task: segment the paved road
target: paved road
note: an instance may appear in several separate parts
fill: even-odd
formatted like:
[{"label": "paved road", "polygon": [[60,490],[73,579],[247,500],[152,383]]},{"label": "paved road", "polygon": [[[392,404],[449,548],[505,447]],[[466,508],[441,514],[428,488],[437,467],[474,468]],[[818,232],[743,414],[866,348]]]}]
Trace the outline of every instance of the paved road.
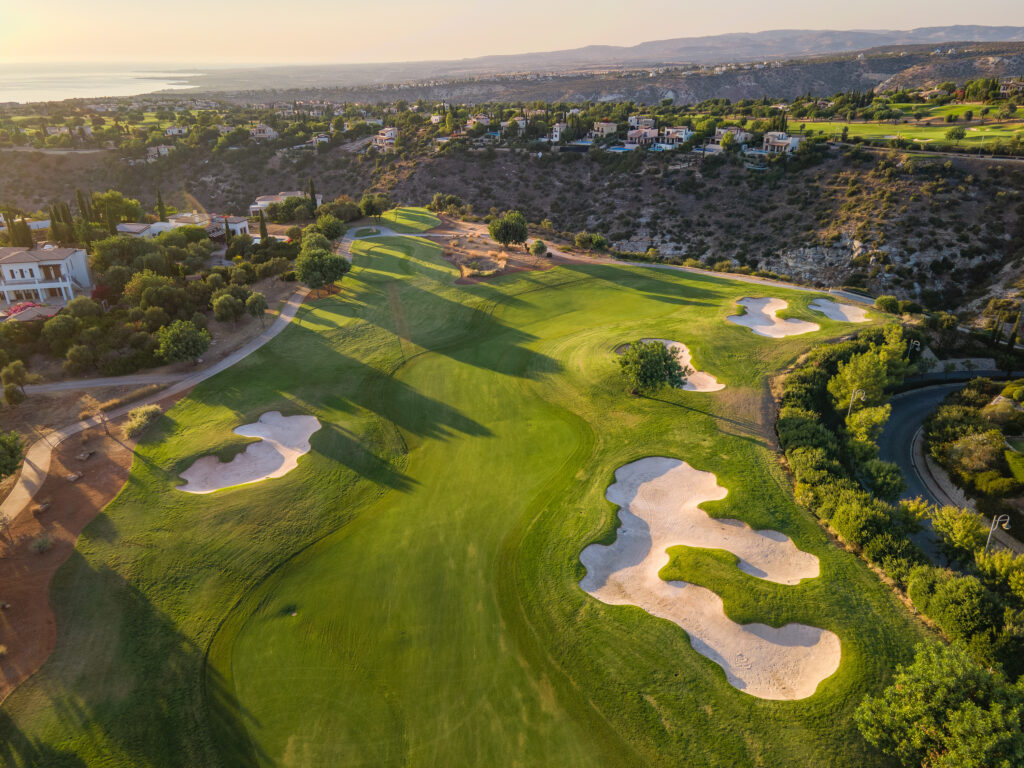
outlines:
[{"label": "paved road", "polygon": [[28,395],[51,392],[98,388],[105,387],[130,386],[140,387],[155,384],[164,384],[171,383],[185,379],[192,374],[184,373],[168,373],[164,374],[141,374],[72,380],[33,385],[26,385],[25,390]]},{"label": "paved road", "polygon": [[[133,402],[106,414],[107,419],[113,420],[125,415],[132,409],[182,393],[231,366],[253,353],[285,329],[294,317],[308,292],[308,288],[301,288],[291,296],[275,321],[257,337],[231,354],[209,367],[183,378],[176,374],[169,374],[163,383],[172,383],[169,387],[149,397]],[[28,449],[17,483],[0,506],[0,518],[12,520],[27,509],[32,499],[46,478],[50,463],[52,449],[66,439],[99,423],[97,418],[90,419],[70,424],[33,443]]]},{"label": "paved road", "polygon": [[922,497],[934,504],[945,504],[949,502],[943,497],[940,502],[941,490],[933,487],[923,479],[913,459],[913,444],[915,436],[925,420],[949,394],[963,387],[965,382],[959,382],[933,386],[896,395],[891,399],[892,413],[879,441],[881,459],[898,464],[908,485],[903,498]]}]

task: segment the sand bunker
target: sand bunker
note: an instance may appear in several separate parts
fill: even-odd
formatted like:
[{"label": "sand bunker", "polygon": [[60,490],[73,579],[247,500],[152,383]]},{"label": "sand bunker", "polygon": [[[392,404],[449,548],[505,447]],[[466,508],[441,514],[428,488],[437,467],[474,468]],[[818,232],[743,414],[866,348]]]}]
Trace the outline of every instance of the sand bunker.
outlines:
[{"label": "sand bunker", "polygon": [[257,423],[242,425],[234,430],[235,434],[262,439],[249,445],[229,462],[221,462],[217,456],[201,457],[180,475],[187,483],[177,487],[182,491],[199,494],[209,493],[226,488],[283,476],[295,468],[299,457],[310,450],[309,437],[321,428],[319,420],[310,415],[282,416],[278,410],[262,414]]},{"label": "sand bunker", "polygon": [[861,307],[846,304],[842,304],[826,299],[817,299],[809,304],[809,309],[823,314],[830,319],[838,321],[859,323],[868,321],[867,310]]},{"label": "sand bunker", "polygon": [[[665,339],[643,338],[641,342],[646,343],[654,341],[659,342],[676,353],[684,372],[691,371],[686,376],[686,380],[681,389],[689,391],[706,392],[718,391],[725,388],[725,384],[719,383],[716,377],[708,373],[696,370],[692,362],[691,354],[687,347],[680,342]],[[628,345],[622,345],[616,349],[616,353],[621,354],[627,349]]]},{"label": "sand bunker", "polygon": [[635,605],[656,616],[671,620],[686,631],[695,650],[721,666],[732,686],[763,699],[801,699],[812,695],[820,682],[835,672],[840,662],[840,639],[830,631],[795,623],[776,628],[758,623],[739,625],[725,616],[722,599],[711,590],[688,583],[661,580],[659,572],[668,561],[667,548],[676,545],[724,549],[737,555],[741,571],[787,586],[819,575],[818,558],[797,548],[789,538],[776,531],[755,531],[741,521],[712,518],[697,506],[704,501],[723,499],[727,492],[710,472],[700,471],[677,459],[651,457],[623,466],[616,471],[616,482],[606,491],[606,497],[619,506],[620,527],[613,545],[588,545],[579,556],[587,571],[580,587],[603,602],[614,605]]},{"label": "sand bunker", "polygon": [[773,338],[780,338],[807,333],[819,330],[820,325],[796,319],[783,319],[776,317],[777,313],[788,306],[788,302],[775,298],[744,298],[736,302],[748,310],[742,315],[734,315],[726,318],[729,322],[748,328],[758,335]]}]

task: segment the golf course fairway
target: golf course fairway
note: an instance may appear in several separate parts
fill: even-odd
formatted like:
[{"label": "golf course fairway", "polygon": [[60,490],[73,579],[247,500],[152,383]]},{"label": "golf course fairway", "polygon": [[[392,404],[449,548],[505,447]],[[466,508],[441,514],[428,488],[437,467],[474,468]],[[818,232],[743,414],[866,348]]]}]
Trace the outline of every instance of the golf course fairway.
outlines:
[{"label": "golf course fairway", "polygon": [[[457,274],[428,239],[396,236],[354,242],[352,269],[337,294],[308,302],[288,329],[248,359],[197,387],[166,413],[138,447],[132,474],[123,491],[86,530],[52,588],[60,639],[51,660],[0,707],[0,762],[11,765],[98,766],[810,766],[889,766],[857,733],[851,714],[866,692],[878,692],[925,631],[857,557],[838,548],[791,497],[773,447],[773,418],[766,380],[814,345],[860,328],[807,310],[817,294],[771,287],[770,294],[788,302],[787,315],[818,324],[821,330],[780,340],[762,337],[727,321],[750,284],[673,270],[586,263],[515,274],[474,285],[454,285]],[[617,468],[648,456],[672,457],[716,476],[726,498],[700,505],[709,515],[779,532],[820,561],[819,577],[782,585],[743,573],[726,551],[673,546],[662,577],[694,583],[718,594],[731,621],[779,626],[794,622],[834,632],[841,642],[842,663],[807,699],[763,700],[731,687],[721,667],[693,650],[683,629],[633,606],[606,605],[581,590],[583,548],[616,539],[616,507],[604,498]],[[313,416],[323,425],[308,438],[311,448],[285,476],[205,494],[177,493],[180,473],[204,455],[230,460],[249,442],[232,431],[270,411]],[[726,388],[715,393],[666,389],[651,398],[628,397],[619,378],[616,347],[639,338],[675,339],[689,347],[696,369],[711,372]]]}]

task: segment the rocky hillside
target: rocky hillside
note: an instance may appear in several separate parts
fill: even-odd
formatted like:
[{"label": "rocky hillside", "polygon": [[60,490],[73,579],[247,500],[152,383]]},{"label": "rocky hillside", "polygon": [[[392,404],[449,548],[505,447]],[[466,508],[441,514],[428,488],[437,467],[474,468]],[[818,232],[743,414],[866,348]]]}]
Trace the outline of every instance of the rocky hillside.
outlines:
[{"label": "rocky hillside", "polygon": [[758,175],[737,162],[721,164],[638,155],[600,159],[576,155],[536,157],[523,154],[471,154],[439,158],[421,164],[394,187],[394,198],[423,204],[437,191],[461,195],[479,213],[518,206],[533,223],[549,220],[553,232],[595,231],[606,235],[619,250],[641,252],[653,248],[663,257],[692,257],[713,264],[724,259],[793,276],[823,286],[848,284],[923,301],[933,307],[948,308],[994,292],[1015,279],[1024,261],[1024,207],[1021,203],[1024,167],[968,161],[952,163],[856,150],[841,153],[832,149],[818,164]]}]

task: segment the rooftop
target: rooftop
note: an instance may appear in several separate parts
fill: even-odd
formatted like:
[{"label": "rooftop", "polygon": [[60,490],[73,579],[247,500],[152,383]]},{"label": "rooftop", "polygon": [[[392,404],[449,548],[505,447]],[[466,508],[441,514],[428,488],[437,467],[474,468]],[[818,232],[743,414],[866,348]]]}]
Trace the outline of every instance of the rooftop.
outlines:
[{"label": "rooftop", "polygon": [[28,249],[24,247],[0,247],[0,263],[34,263],[50,261],[63,261],[81,249],[69,248],[44,248]]}]

